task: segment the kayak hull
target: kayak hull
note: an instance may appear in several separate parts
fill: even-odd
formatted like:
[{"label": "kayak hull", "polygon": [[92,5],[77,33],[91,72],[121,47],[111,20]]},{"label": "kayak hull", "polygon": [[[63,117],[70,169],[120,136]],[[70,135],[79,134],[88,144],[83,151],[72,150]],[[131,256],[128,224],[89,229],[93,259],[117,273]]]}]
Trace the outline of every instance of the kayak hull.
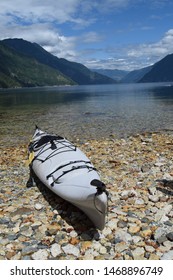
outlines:
[{"label": "kayak hull", "polygon": [[105,190],[105,186],[100,180],[100,178],[95,168],[86,155],[78,148],[64,138],[59,136],[49,134],[37,128],[29,145],[29,153],[30,167],[41,182],[57,195],[73,204],[84,212],[98,229],[102,230],[105,225],[105,221],[107,210],[107,191]]}]

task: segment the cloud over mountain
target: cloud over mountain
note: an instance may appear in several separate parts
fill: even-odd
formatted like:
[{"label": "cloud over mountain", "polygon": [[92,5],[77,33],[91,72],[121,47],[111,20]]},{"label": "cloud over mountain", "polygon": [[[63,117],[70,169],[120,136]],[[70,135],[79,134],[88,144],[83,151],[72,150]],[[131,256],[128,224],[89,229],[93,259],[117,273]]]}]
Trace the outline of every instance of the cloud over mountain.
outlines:
[{"label": "cloud over mountain", "polygon": [[0,39],[11,38],[22,38],[29,41],[38,43],[48,51],[57,56],[71,60],[80,62],[91,68],[102,67],[114,68],[129,70],[149,65],[162,58],[169,53],[173,52],[173,37],[172,14],[173,2],[170,0],[151,0],[146,6],[146,1],[142,0],[77,0],[29,0],[25,1],[21,0],[0,0],[0,18],[1,32]]}]

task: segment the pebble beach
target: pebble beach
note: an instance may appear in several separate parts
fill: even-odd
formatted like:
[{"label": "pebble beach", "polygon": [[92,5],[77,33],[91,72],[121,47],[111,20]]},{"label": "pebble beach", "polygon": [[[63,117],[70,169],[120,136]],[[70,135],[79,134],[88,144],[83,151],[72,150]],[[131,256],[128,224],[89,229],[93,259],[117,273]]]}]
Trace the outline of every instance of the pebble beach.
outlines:
[{"label": "pebble beach", "polygon": [[29,170],[27,160],[27,143],[19,143],[16,147],[4,145],[1,149],[0,166],[1,164],[0,185],[0,260],[130,260],[173,260],[173,163],[172,159],[173,147],[173,131],[166,132],[144,133],[120,139],[113,135],[105,139],[84,141],[82,144],[78,138],[74,143],[86,154],[97,169],[103,182],[107,185],[107,189],[109,193],[108,211],[105,228],[101,231],[95,229],[89,219],[78,209],[69,203],[56,196],[49,190],[40,184],[27,189],[26,184],[29,177]]}]

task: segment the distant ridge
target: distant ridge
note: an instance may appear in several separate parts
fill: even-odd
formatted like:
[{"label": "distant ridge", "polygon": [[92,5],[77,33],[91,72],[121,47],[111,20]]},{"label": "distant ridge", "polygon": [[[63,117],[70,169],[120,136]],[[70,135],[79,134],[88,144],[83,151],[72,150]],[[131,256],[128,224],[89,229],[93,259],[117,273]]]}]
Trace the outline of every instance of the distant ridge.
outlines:
[{"label": "distant ridge", "polygon": [[5,39],[5,40],[0,41],[0,88],[19,87],[50,86],[65,85],[83,85],[106,84],[114,84],[118,82],[123,83],[134,83],[138,82],[142,83],[151,82],[173,82],[173,54],[168,55],[153,65],[151,66],[129,72],[123,71],[116,69],[112,70],[106,69],[91,70],[79,63],[69,61],[63,58],[59,58],[49,53],[39,45],[35,43],[32,43],[22,39]]},{"label": "distant ridge", "polygon": [[170,54],[165,57],[158,62],[154,64],[151,70],[143,76],[140,80],[140,82],[172,82],[173,80],[173,54]]},{"label": "distant ridge", "polygon": [[[19,56],[25,60],[29,59],[33,60],[38,63],[48,67],[55,71],[58,71],[59,75],[63,77],[66,81],[56,83],[57,85],[64,84],[77,84],[81,85],[88,84],[106,84],[115,83],[115,81],[109,77],[91,71],[83,65],[79,63],[69,61],[65,59],[56,57],[45,50],[39,45],[35,43],[32,43],[22,39],[6,39],[2,41],[1,40],[0,44],[9,49],[10,48],[14,55]],[[16,64],[16,72],[20,65]],[[6,63],[6,59],[4,62]],[[8,69],[8,64],[7,67]],[[43,80],[42,83],[43,85]]]},{"label": "distant ridge", "polygon": [[124,76],[125,77],[129,72],[129,71],[114,69],[91,69],[89,70],[94,71],[103,75],[105,75],[113,79],[118,82],[122,80]]},{"label": "distant ridge", "polygon": [[[118,82],[123,83],[144,83],[163,82],[173,82],[173,54],[170,54],[165,57],[153,65],[143,68],[135,70],[128,72],[125,76],[123,72],[122,74],[124,75],[121,80],[118,80]],[[102,70],[98,69],[99,72],[109,75],[109,73],[108,69],[104,70],[105,69]],[[115,70],[115,75],[117,70],[117,69],[113,70],[110,70],[111,76]]]},{"label": "distant ridge", "polygon": [[52,68],[46,65],[40,63],[31,57],[25,56],[20,54],[11,48],[7,46],[1,41],[0,44],[0,88],[28,87],[52,85],[65,85],[67,84],[72,85],[76,84],[72,80],[64,75],[59,71]]},{"label": "distant ridge", "polygon": [[122,81],[120,82],[125,83],[136,83],[140,81],[146,73],[150,72],[153,66],[150,66],[136,70],[134,70],[130,72],[120,80]]}]

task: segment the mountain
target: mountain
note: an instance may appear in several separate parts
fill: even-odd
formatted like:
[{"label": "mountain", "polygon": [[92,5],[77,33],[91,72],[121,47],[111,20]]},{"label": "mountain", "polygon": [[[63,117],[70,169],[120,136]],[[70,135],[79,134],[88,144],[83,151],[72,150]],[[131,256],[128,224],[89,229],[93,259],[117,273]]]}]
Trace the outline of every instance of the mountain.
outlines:
[{"label": "mountain", "polygon": [[69,61],[65,59],[56,57],[48,52],[39,45],[38,44],[29,42],[22,39],[6,39],[1,41],[5,46],[9,48],[19,56],[24,59],[33,60],[39,64],[46,66],[50,68],[55,71],[55,70],[64,77],[65,77],[70,81],[66,84],[77,84],[81,85],[88,84],[105,84],[116,83],[113,79],[89,70],[88,68],[83,65],[79,63]]},{"label": "mountain", "polygon": [[153,66],[149,66],[149,67],[142,68],[137,70],[134,70],[130,72],[125,76],[121,79],[122,84],[123,83],[134,83],[139,82],[144,75],[150,71],[151,71],[152,67]]},{"label": "mountain", "polygon": [[139,82],[168,82],[173,81],[173,54],[169,54],[171,55],[168,55],[164,58],[158,62],[154,64],[151,70],[141,78]]},{"label": "mountain", "polygon": [[118,82],[125,76],[129,73],[129,71],[114,69],[91,69],[89,70],[94,71],[103,75],[105,75],[113,79]]},{"label": "mountain", "polygon": [[0,87],[4,88],[13,87],[28,87],[35,86],[56,85],[60,85],[58,84],[64,85],[68,84],[73,85],[74,83],[70,78],[66,77],[61,72],[50,67],[46,65],[40,63],[33,58],[29,57],[19,54],[16,51],[6,46],[1,40],[0,45]]}]

